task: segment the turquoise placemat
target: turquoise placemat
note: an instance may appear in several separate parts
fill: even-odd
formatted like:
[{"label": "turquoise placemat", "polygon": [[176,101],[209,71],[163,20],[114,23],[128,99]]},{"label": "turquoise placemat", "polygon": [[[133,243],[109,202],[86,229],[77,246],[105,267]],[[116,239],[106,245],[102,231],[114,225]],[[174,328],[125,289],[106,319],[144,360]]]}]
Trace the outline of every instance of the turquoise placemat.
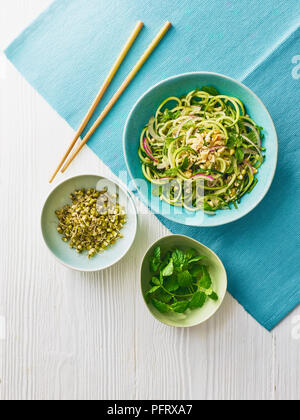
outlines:
[{"label": "turquoise placemat", "polygon": [[107,93],[101,107],[107,102],[164,22],[169,19],[174,26],[89,143],[89,147],[117,174],[126,170],[122,152],[122,132],[129,110],[144,91],[162,79],[179,73],[202,70],[222,73],[241,80],[256,92],[267,105],[275,121],[279,135],[280,151],[279,166],[271,191],[262,203],[252,213],[241,220],[226,226],[209,229],[197,229],[185,227],[159,218],[172,232],[185,234],[200,240],[219,254],[228,269],[230,292],[258,322],[271,331],[300,301],[299,215],[300,205],[299,187],[300,183],[299,154],[300,32],[299,28],[300,4],[298,0],[284,2],[244,0],[229,2],[225,0],[145,0],[141,2],[134,0],[57,0],[6,49],[6,55],[31,84],[74,129],[78,127],[110,68],[137,21],[142,19],[146,25]]}]

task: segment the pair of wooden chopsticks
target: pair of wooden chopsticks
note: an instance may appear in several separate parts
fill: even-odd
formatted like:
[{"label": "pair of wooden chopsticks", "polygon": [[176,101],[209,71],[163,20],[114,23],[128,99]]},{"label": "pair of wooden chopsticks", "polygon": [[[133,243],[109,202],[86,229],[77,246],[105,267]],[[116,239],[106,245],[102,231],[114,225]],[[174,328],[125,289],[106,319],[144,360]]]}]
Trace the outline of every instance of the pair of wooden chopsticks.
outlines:
[{"label": "pair of wooden chopsticks", "polygon": [[68,160],[67,159],[72,151],[77,141],[80,137],[85,128],[97,107],[120,66],[140,32],[143,26],[143,22],[138,22],[138,23],[115,63],[101,88],[96,98],[83,121],[69,147],[50,180],[50,184],[54,180],[60,169],[62,168],[62,172],[63,174],[87,142],[91,137],[108,114],[147,60],[171,27],[171,23],[167,22],[151,43],[132,70],[102,112],[96,121]]}]

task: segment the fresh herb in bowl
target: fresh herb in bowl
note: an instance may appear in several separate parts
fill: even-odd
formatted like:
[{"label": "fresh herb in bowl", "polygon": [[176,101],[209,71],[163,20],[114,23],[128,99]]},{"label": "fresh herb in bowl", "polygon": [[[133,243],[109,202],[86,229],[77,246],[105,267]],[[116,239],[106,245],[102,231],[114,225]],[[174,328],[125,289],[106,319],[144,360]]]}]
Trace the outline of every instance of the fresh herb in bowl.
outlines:
[{"label": "fresh herb in bowl", "polygon": [[150,288],[147,292],[147,300],[152,303],[155,308],[162,313],[174,312],[177,313],[184,313],[189,309],[191,310],[203,307],[208,299],[218,301],[219,297],[213,289],[213,283],[207,266],[203,263],[206,257],[199,255],[195,249],[189,249],[185,251],[178,249],[173,249],[162,256],[161,247],[157,246],[150,261],[150,269],[152,277],[150,284]]}]

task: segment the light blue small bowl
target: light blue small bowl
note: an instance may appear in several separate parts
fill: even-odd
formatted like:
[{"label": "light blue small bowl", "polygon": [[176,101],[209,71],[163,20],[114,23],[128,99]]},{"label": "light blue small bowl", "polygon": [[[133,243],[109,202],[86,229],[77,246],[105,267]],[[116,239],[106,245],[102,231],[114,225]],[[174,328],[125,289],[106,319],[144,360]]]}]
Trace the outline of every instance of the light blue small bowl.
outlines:
[{"label": "light blue small bowl", "polygon": [[[146,92],[136,103],[130,113],[125,126],[123,139],[124,153],[128,170],[135,183],[143,202],[151,208],[154,213],[162,215],[171,220],[185,225],[206,227],[223,225],[238,220],[254,209],[263,199],[271,186],[276,170],[278,154],[278,140],[276,130],[270,114],[260,99],[248,87],[233,79],[216,73],[199,72],[184,74],[172,77],[159,83]],[[186,94],[190,91],[207,85],[211,85],[217,88],[221,93],[241,99],[246,106],[248,114],[255,120],[258,125],[263,127],[265,136],[263,146],[267,149],[265,153],[266,159],[258,174],[258,183],[250,194],[243,197],[237,209],[217,211],[215,216],[197,212],[193,213],[183,208],[173,207],[151,194],[149,182],[144,179],[138,154],[139,141],[142,130],[155,113],[157,108],[164,99],[171,96],[181,96]]]},{"label": "light blue small bowl", "polygon": [[[48,248],[57,259],[61,263],[69,268],[79,271],[86,272],[93,272],[107,269],[122,259],[127,253],[133,244],[137,230],[137,214],[134,202],[128,192],[121,186],[110,179],[96,175],[83,175],[71,178],[58,185],[49,195],[42,210],[41,222],[41,226],[43,237]],[[127,222],[122,231],[123,238],[118,239],[115,244],[107,249],[102,253],[90,259],[88,258],[87,253],[78,254],[75,250],[70,248],[68,243],[62,241],[62,236],[57,232],[58,220],[55,211],[67,204],[72,204],[69,195],[76,190],[84,188],[86,189],[93,188],[100,190],[107,186],[109,194],[114,194],[118,193],[120,204],[125,207],[127,215]]]}]

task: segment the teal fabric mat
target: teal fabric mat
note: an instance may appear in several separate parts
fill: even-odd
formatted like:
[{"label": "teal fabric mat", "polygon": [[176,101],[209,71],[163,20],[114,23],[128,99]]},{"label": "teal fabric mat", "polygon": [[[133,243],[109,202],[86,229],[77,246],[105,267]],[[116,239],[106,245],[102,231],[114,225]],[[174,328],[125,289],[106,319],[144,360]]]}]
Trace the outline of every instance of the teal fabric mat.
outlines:
[{"label": "teal fabric mat", "polygon": [[159,218],[172,232],[186,234],[201,241],[218,253],[225,263],[229,276],[229,291],[257,321],[271,331],[300,301],[299,215],[300,205],[299,101],[300,85],[300,34],[299,28],[300,6],[299,0],[289,0],[285,2],[244,0],[229,2],[225,0],[113,0],[109,2],[102,0],[57,0],[7,48],[6,55],[31,84],[74,129],[78,127],[115,59],[138,20],[143,20],[146,25],[109,89],[101,106],[107,102],[164,22],[169,19],[174,26],[89,143],[89,147],[117,174],[126,170],[122,152],[122,132],[129,110],[144,91],[162,79],[179,73],[204,70],[222,73],[241,80],[256,92],[268,107],[277,127],[280,145],[278,170],[271,191],[257,209],[241,220],[226,226],[208,229],[188,228]]}]

